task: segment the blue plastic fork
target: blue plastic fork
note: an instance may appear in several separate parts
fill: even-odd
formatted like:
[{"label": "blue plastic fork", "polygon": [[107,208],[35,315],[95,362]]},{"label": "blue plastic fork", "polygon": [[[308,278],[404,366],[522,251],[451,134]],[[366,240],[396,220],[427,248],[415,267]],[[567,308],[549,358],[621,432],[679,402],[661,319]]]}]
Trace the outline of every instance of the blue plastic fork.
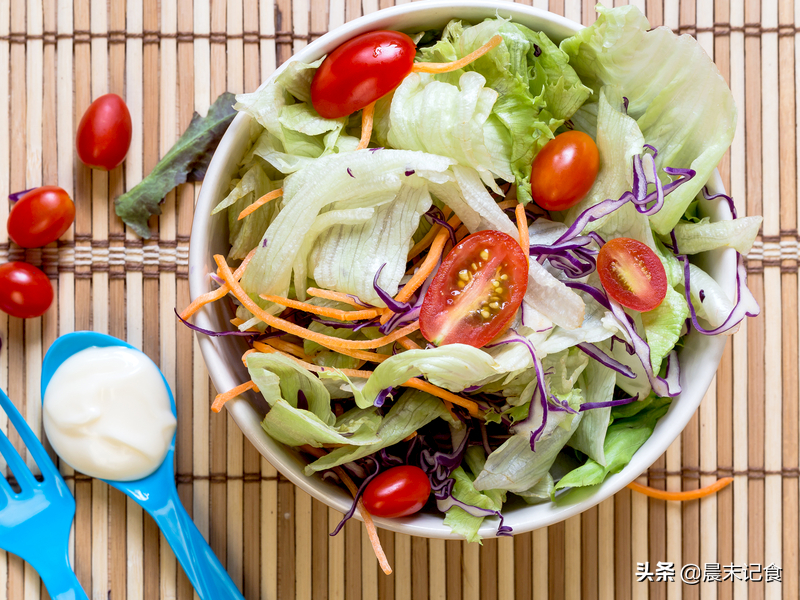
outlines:
[{"label": "blue plastic fork", "polygon": [[15,493],[6,479],[0,475],[0,548],[19,556],[32,565],[41,576],[52,600],[88,600],[70,565],[68,553],[68,540],[76,506],[73,496],[40,442],[6,394],[0,389],[0,404],[41,471],[44,481],[37,481],[7,437],[0,430],[0,450],[21,491]]},{"label": "blue plastic fork", "polygon": [[[154,473],[142,479],[134,481],[103,480],[132,498],[153,517],[170,545],[201,600],[245,600],[193,522],[181,503],[175,484],[173,461],[175,436],[164,460]],[[114,337],[94,332],[80,331],[67,334],[57,339],[49,349],[44,359],[42,368],[41,393],[43,398],[54,373],[63,362],[77,352],[92,347],[103,347],[120,346],[140,351],[134,347]],[[162,378],[170,399],[173,415],[176,411],[175,403],[169,386],[162,373]]]}]

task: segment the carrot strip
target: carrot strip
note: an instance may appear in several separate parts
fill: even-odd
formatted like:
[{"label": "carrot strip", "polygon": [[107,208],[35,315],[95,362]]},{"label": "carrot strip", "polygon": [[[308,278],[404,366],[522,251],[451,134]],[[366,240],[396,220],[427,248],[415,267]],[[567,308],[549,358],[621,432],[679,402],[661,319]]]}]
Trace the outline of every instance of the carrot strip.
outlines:
[{"label": "carrot strip", "polygon": [[381,313],[381,309],[368,309],[356,311],[348,311],[327,307],[313,305],[309,303],[282,297],[264,294],[260,296],[263,299],[278,304],[282,306],[294,308],[303,311],[344,321],[350,321],[371,319],[376,317]]},{"label": "carrot strip", "polygon": [[283,188],[278,189],[264,195],[240,212],[237,220],[241,220],[262,206],[275,199],[283,195]]},{"label": "carrot strip", "polygon": [[312,361],[311,357],[306,354],[303,348],[295,344],[276,338],[268,338],[263,342],[270,346],[285,353],[290,354],[305,361]]},{"label": "carrot strip", "polygon": [[407,257],[407,261],[410,261],[430,246],[441,227],[438,223],[432,226],[431,228],[420,241],[413,246]]},{"label": "carrot strip", "polygon": [[634,491],[641,493],[652,498],[670,501],[685,501],[699,499],[714,494],[734,481],[733,477],[724,477],[709,485],[700,489],[678,492],[669,491],[657,489],[634,482],[631,482],[627,487]]},{"label": "carrot strip", "polygon": [[[356,503],[364,522],[364,524],[377,559],[384,573],[388,575],[392,573],[391,567],[382,548],[378,534],[370,513],[369,513],[360,498]],[[349,476],[342,468],[337,466],[333,469],[344,483],[354,497],[357,495],[358,488]],[[298,448],[300,450],[313,455],[319,458],[328,454],[323,450],[306,445]]]},{"label": "carrot strip", "polygon": [[[187,320],[203,306],[207,304],[215,301],[225,296],[229,292],[229,288],[226,284],[217,289],[199,296],[188,306],[184,310],[180,315],[181,319]],[[257,249],[253,249],[248,254],[234,273],[234,277],[238,280],[242,277],[247,266],[255,254]]]},{"label": "carrot strip", "polygon": [[412,439],[417,436],[417,432],[415,431],[414,430],[411,434],[402,440],[402,441],[406,442],[411,440]]},{"label": "carrot strip", "polygon": [[395,298],[399,302],[407,302],[413,294],[424,282],[437,265],[445,245],[449,239],[449,234],[447,230],[442,228],[435,237],[428,254],[412,278],[398,293]]},{"label": "carrot strip", "polygon": [[415,63],[411,72],[424,73],[444,73],[454,71],[460,69],[476,60],[499,45],[504,40],[500,35],[496,35],[485,44],[476,50],[459,60],[448,63],[429,63],[425,62]]},{"label": "carrot strip", "polygon": [[244,320],[234,317],[236,318],[231,319],[230,322],[233,326],[237,327],[237,328],[244,323]]},{"label": "carrot strip", "polygon": [[350,295],[339,292],[311,287],[306,290],[306,293],[310,296],[323,298],[348,304],[358,308],[364,308],[364,306],[360,304]]},{"label": "carrot strip", "polygon": [[212,404],[211,409],[214,412],[218,414],[226,402],[248,390],[260,391],[253,381],[249,381],[223,393],[218,394]]},{"label": "carrot strip", "polygon": [[423,380],[416,378],[412,378],[400,385],[413,388],[423,391],[459,406],[466,408],[472,416],[481,417],[482,413],[478,404],[459,396]]},{"label": "carrot strip", "polygon": [[360,141],[356,149],[359,150],[366,149],[369,144],[373,127],[375,103],[374,101],[363,108],[362,113],[362,132]]},{"label": "carrot strip", "polygon": [[519,237],[519,242],[522,249],[526,256],[528,255],[530,248],[530,241],[527,221],[527,217],[523,203],[518,203],[515,209],[515,213]]},{"label": "carrot strip", "polygon": [[242,355],[242,361],[246,368],[247,364],[246,360],[249,355],[258,351],[253,348],[252,348],[248,350]]},{"label": "carrot strip", "polygon": [[248,295],[234,278],[231,271],[222,255],[215,255],[214,258],[220,269],[221,276],[229,286],[232,292],[242,305],[256,317],[271,327],[318,343],[333,350],[346,349],[356,350],[380,348],[393,342],[402,337],[406,336],[419,328],[419,322],[412,323],[386,336],[371,340],[346,340],[311,331],[294,323],[272,315],[260,308]]},{"label": "carrot strip", "polygon": [[[389,358],[389,356],[380,353],[357,350],[353,350],[338,348],[328,348],[342,354],[366,361],[380,363]],[[253,342],[253,346],[261,351],[267,352],[270,350],[264,350],[264,348],[271,348],[262,342]],[[323,346],[327,348],[326,343],[322,343]]]},{"label": "carrot strip", "polygon": [[466,227],[462,225],[456,232],[455,234],[456,236],[456,240],[460,242],[463,238],[469,235],[469,231]]},{"label": "carrot strip", "polygon": [[421,349],[421,347],[408,337],[403,337],[396,341],[403,347],[408,350],[417,349]]},{"label": "carrot strip", "polygon": [[[264,344],[260,342],[255,342],[256,350],[266,353],[276,353],[289,358],[310,371],[318,373],[333,370],[333,368],[320,366],[306,361],[287,353],[281,351],[273,347]],[[371,376],[372,371],[342,368],[337,369],[349,377],[357,377],[367,379]]]}]

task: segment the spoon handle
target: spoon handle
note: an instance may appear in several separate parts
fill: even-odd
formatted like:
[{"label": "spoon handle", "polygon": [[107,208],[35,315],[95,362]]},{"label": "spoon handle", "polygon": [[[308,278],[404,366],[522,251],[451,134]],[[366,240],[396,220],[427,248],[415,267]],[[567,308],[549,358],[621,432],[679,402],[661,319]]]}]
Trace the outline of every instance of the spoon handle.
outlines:
[{"label": "spoon handle", "polygon": [[201,600],[244,600],[244,598],[184,508],[174,487],[168,501],[163,507],[150,513],[160,528]]}]

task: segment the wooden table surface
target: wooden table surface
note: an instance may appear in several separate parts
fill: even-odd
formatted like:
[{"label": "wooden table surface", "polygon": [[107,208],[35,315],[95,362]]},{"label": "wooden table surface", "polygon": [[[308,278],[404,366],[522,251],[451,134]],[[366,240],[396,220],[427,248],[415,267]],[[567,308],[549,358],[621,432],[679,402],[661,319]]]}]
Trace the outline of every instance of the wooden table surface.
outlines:
[{"label": "wooden table surface", "polygon": [[[798,474],[798,291],[796,63],[800,60],[794,4],[788,0],[636,0],[652,23],[696,36],[729,81],[739,109],[738,132],[719,169],[742,214],[764,214],[763,230],[748,260],[749,284],[764,309],[761,316],[746,323],[728,343],[716,380],[685,432],[639,481],[670,489],[691,489],[732,473],[736,482],[715,497],[683,504],[665,504],[625,490],[582,515],[543,530],[475,545],[380,533],[395,574],[381,574],[360,523],[351,521],[337,538],[327,535],[341,516],[298,490],[256,453],[227,415],[208,411],[213,392],[193,335],[175,321],[172,308],[188,304],[187,259],[193,207],[200,186],[184,185],[167,197],[162,216],[151,221],[154,236],[144,243],[115,217],[109,200],[136,184],[171,146],[196,110],[203,113],[220,92],[252,91],[282,62],[314,38],[346,21],[393,4],[387,0],[0,0],[0,63],[9,62],[9,76],[0,78],[0,194],[53,183],[68,190],[78,206],[75,226],[62,240],[43,249],[23,251],[7,240],[5,228],[0,226],[0,261],[25,260],[44,267],[56,290],[56,302],[43,318],[23,321],[0,315],[0,382],[37,431],[41,430],[39,378],[42,355],[57,336],[79,328],[108,332],[144,349],[162,368],[175,391],[179,420],[176,469],[183,502],[248,600],[262,599],[585,598],[800,598]],[[121,493],[62,466],[77,501],[73,551],[77,574],[92,600],[190,599],[192,588],[151,519]],[[134,120],[134,139],[125,165],[107,174],[84,168],[74,156],[74,127],[92,99],[109,91],[125,96]],[[782,567],[782,582],[635,583],[636,562],[660,562],[683,565],[730,564]],[[35,572],[16,557],[0,552],[0,598],[34,600],[47,597]],[[533,0],[533,4],[589,25],[594,19],[592,0]],[[0,222],[5,222],[8,204],[1,202]]]}]

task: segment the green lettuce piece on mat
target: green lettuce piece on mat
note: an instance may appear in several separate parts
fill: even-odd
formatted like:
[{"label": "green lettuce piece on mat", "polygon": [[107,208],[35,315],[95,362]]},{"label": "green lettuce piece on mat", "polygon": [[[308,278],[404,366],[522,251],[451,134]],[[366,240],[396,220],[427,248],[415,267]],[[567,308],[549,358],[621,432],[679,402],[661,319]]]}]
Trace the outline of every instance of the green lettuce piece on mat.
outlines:
[{"label": "green lettuce piece on mat", "polygon": [[236,114],[233,108],[235,100],[233,94],[225,92],[211,105],[205,118],[195,112],[188,127],[175,144],[158,163],[148,176],[132,189],[115,199],[115,213],[139,235],[147,240],[151,237],[147,221],[151,216],[161,214],[160,204],[168,193],[182,183],[202,181],[214,152],[222,137]]}]

